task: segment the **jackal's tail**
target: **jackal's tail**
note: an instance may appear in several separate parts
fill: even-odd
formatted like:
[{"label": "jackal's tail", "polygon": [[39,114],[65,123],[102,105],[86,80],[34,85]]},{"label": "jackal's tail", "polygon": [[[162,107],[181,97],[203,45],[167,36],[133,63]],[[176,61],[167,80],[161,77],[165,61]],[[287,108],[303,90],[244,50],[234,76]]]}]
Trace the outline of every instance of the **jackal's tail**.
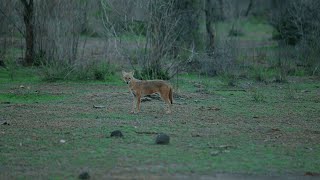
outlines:
[{"label": "jackal's tail", "polygon": [[170,103],[173,104],[173,96],[172,87],[170,87],[169,94]]}]

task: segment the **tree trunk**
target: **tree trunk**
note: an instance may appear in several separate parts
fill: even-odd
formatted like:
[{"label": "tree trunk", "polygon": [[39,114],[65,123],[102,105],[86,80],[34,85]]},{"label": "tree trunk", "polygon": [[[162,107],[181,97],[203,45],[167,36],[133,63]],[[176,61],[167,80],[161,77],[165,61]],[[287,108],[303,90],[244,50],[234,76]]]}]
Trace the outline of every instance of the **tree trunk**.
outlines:
[{"label": "tree trunk", "polygon": [[245,16],[248,16],[251,10],[253,5],[253,1],[251,0],[249,2],[249,4],[246,11]]},{"label": "tree trunk", "polygon": [[213,27],[213,21],[212,23],[214,16],[213,18],[213,13],[212,0],[206,0],[205,8],[206,24],[206,28],[208,39],[207,48],[207,52],[209,56],[212,56],[214,54],[215,44],[215,31]]},{"label": "tree trunk", "polygon": [[218,0],[219,4],[219,20],[221,21],[225,20],[224,5],[223,0]]},{"label": "tree trunk", "polygon": [[5,67],[6,67],[4,61],[6,53],[7,47],[7,40],[5,36],[4,39],[2,50],[0,50],[0,66]]},{"label": "tree trunk", "polygon": [[27,1],[28,0],[20,0],[22,3],[24,7],[24,11],[23,15],[25,27],[25,39],[26,43],[25,60],[25,65],[30,66],[33,64],[34,56],[34,30],[33,17],[34,13],[33,4],[33,0],[29,0],[29,4]]}]

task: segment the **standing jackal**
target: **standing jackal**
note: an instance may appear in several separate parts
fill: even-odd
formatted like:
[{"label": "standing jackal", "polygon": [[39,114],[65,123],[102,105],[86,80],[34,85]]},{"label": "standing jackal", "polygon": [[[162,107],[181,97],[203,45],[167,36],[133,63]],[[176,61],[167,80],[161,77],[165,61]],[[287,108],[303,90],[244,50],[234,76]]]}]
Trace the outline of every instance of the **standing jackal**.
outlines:
[{"label": "standing jackal", "polygon": [[123,78],[126,83],[128,84],[130,92],[131,92],[133,96],[133,100],[132,109],[131,113],[134,113],[134,109],[135,99],[136,97],[137,103],[137,107],[138,111],[136,112],[140,112],[140,107],[141,97],[147,95],[149,95],[155,93],[159,93],[161,97],[165,102],[168,106],[168,111],[167,109],[166,113],[171,113],[171,105],[173,102],[173,96],[172,87],[164,81],[162,80],[140,80],[133,78],[134,72],[128,72],[122,71]]}]

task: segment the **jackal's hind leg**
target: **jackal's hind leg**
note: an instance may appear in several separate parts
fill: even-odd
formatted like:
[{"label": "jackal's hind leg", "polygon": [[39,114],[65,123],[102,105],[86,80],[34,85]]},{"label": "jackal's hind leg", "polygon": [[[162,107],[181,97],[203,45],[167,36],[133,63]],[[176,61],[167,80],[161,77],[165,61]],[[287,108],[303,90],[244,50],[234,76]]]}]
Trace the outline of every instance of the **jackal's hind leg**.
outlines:
[{"label": "jackal's hind leg", "polygon": [[167,104],[166,102],[167,106],[167,110],[166,113],[169,114],[171,113],[171,105],[170,100]]},{"label": "jackal's hind leg", "polygon": [[137,113],[141,112],[140,111],[140,107],[141,99],[141,95],[140,94],[136,96],[137,98],[137,110],[138,108]]},{"label": "jackal's hind leg", "polygon": [[168,114],[172,113],[171,112],[171,104],[172,106],[171,101],[168,93],[168,96],[166,100],[167,108],[168,108],[166,112]]}]

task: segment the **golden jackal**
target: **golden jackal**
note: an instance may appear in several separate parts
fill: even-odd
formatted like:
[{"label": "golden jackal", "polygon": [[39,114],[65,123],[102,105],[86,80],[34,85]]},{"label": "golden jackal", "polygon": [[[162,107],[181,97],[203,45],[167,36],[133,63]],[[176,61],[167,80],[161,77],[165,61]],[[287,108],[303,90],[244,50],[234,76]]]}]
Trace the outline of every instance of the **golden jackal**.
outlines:
[{"label": "golden jackal", "polygon": [[134,113],[134,109],[135,99],[136,97],[137,103],[137,108],[139,113],[140,111],[140,107],[141,97],[147,95],[149,95],[155,93],[159,93],[161,97],[165,102],[168,106],[168,110],[165,112],[170,113],[171,113],[171,105],[173,102],[173,96],[172,87],[164,81],[162,80],[140,80],[133,78],[134,72],[128,72],[122,71],[123,78],[126,83],[128,84],[130,92],[131,92],[133,96],[133,100],[132,109],[131,113]]}]

